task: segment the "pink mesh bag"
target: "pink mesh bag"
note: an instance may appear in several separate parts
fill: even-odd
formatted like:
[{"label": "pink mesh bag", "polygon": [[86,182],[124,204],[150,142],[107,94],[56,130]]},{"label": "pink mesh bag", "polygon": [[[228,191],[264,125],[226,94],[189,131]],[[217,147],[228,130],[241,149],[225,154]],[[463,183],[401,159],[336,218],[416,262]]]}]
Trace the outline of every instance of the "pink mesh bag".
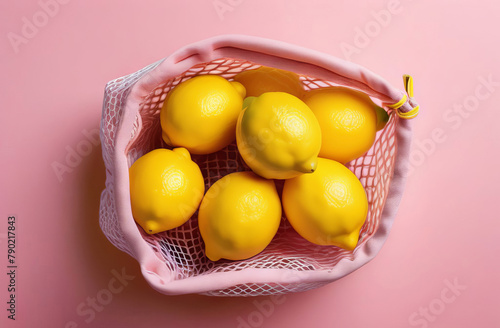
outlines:
[{"label": "pink mesh bag", "polygon": [[[390,231],[404,188],[411,138],[411,124],[409,119],[418,107],[410,92],[406,93],[391,86],[382,78],[363,67],[325,54],[277,41],[240,35],[227,35],[209,39],[184,47],[171,55],[132,74],[109,82],[105,90],[101,131],[103,156],[106,168],[106,187],[101,196],[100,215],[100,227],[111,243],[138,260],[145,280],[157,291],[169,295],[195,293],[217,296],[252,296],[304,291],[322,286],[354,271],[370,261],[380,250]],[[215,74],[231,80],[240,71],[255,69],[262,65],[279,68],[299,74],[306,90],[336,85],[346,86],[365,92],[387,109],[390,119],[385,128],[377,134],[376,142],[368,153],[347,165],[357,176],[365,187],[369,203],[368,217],[361,230],[359,243],[353,252],[333,246],[317,246],[300,237],[283,217],[277,236],[263,252],[247,260],[211,262],[204,254],[204,245],[198,229],[197,214],[181,227],[154,235],[148,235],[136,224],[132,216],[130,202],[128,169],[136,159],[155,148],[165,147],[162,140],[159,113],[167,93],[179,83],[197,75]],[[205,178],[206,189],[224,175],[237,171],[248,170],[238,153],[235,143],[218,152],[208,155],[193,155],[193,160],[198,163]]]}]

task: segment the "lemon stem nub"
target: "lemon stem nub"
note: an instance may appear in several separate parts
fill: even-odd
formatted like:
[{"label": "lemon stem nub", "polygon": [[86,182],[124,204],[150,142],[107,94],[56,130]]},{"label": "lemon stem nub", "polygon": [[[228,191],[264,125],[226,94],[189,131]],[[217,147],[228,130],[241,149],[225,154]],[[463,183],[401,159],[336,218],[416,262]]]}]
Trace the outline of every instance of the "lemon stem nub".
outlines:
[{"label": "lemon stem nub", "polygon": [[222,258],[211,251],[213,250],[210,248],[206,247],[206,255],[210,260],[215,262],[216,261],[220,260]]},{"label": "lemon stem nub", "polygon": [[312,173],[316,170],[317,166],[317,159],[314,159],[314,160],[306,162],[300,163],[296,169],[296,170],[303,173]]},{"label": "lemon stem nub", "polygon": [[343,238],[344,239],[342,243],[340,243],[344,245],[338,245],[341,247],[347,250],[353,251],[357,245],[359,237],[359,231],[357,230],[348,235]]},{"label": "lemon stem nub", "polygon": [[317,167],[317,161],[313,161],[311,164],[311,168],[309,169],[311,169],[311,173],[315,171]]},{"label": "lemon stem nub", "polygon": [[236,90],[241,97],[242,98],[244,98],[246,95],[246,88],[239,82],[235,81],[231,81],[230,83]]},{"label": "lemon stem nub", "polygon": [[145,222],[144,227],[145,228],[144,230],[149,234],[153,234],[157,233],[157,231],[159,227],[158,223],[153,220],[147,220],[149,221]]},{"label": "lemon stem nub", "polygon": [[182,156],[186,159],[189,160],[191,160],[191,156],[189,152],[186,148],[180,147],[176,148],[175,148],[172,150],[173,152]]}]

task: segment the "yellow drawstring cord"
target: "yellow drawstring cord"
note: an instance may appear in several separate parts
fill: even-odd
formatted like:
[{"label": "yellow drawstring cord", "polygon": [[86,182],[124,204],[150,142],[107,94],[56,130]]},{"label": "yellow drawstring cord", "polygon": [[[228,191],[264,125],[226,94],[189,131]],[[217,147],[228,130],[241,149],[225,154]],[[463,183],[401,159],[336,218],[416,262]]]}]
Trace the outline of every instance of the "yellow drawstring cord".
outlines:
[{"label": "yellow drawstring cord", "polygon": [[[403,119],[411,119],[417,116],[419,112],[419,107],[418,105],[408,112],[403,112],[399,110],[407,100],[407,95],[404,95],[401,100],[396,103],[391,105],[387,105],[387,107],[394,109],[396,109],[396,111],[399,117]],[[403,78],[406,92],[410,98],[413,98],[414,93],[413,88],[413,80],[412,76],[408,75],[404,75]]]},{"label": "yellow drawstring cord", "polygon": [[401,107],[407,100],[407,96],[405,95],[404,95],[401,100],[396,103],[391,105],[388,105],[386,106],[393,109],[397,109]]}]

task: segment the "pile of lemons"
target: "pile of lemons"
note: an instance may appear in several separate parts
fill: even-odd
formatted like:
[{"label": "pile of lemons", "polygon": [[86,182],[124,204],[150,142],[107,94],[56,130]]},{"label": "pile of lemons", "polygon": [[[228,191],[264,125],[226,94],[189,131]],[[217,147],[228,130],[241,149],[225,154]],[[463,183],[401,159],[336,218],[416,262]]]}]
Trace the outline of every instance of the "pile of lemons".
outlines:
[{"label": "pile of lemons", "polygon": [[[160,113],[163,140],[173,149],[156,149],[139,158],[130,168],[130,189],[132,213],[137,223],[150,235],[181,226],[198,210],[198,225],[205,244],[206,256],[213,261],[221,259],[242,260],[258,254],[271,242],[279,227],[283,209],[286,217],[297,233],[312,243],[320,245],[333,245],[352,251],[357,244],[360,230],[366,219],[368,208],[367,196],[359,180],[344,164],[365,154],[373,144],[378,130],[383,128],[389,116],[365,94],[345,87],[329,87],[306,91],[297,74],[269,67],[239,73],[231,82],[219,76],[207,75],[198,76],[181,83],[169,92]],[[251,170],[229,174],[216,181],[205,194],[204,178],[197,164],[191,160],[190,154],[208,154],[221,150],[235,140],[241,156]],[[285,180],[281,198],[277,190],[274,179]]]}]

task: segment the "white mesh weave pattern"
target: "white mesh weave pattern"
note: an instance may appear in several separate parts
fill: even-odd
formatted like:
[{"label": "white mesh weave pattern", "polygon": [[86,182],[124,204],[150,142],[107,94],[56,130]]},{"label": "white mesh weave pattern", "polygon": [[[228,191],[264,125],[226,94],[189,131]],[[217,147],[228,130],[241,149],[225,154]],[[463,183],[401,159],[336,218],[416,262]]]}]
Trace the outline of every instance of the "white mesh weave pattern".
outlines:
[{"label": "white mesh weave pattern", "polygon": [[[334,246],[316,246],[299,236],[283,217],[277,234],[269,246],[261,253],[247,260],[239,261],[225,261],[211,262],[204,254],[204,245],[198,229],[197,213],[185,224],[175,229],[154,235],[148,235],[138,226],[142,236],[177,279],[183,279],[194,276],[227,271],[236,271],[248,268],[292,269],[297,271],[330,270],[342,259],[352,259],[357,250],[372,236],[377,229],[388,192],[389,183],[393,173],[396,148],[395,128],[397,122],[394,111],[389,111],[390,119],[385,128],[377,134],[377,138],[374,145],[366,155],[351,162],[347,165],[361,181],[367,193],[369,204],[368,218],[361,230],[359,243],[353,253]],[[244,60],[221,58],[211,62],[197,65],[175,78],[158,85],[144,100],[140,108],[126,153],[130,165],[142,155],[158,147],[166,147],[162,140],[159,113],[168,92],[179,83],[197,75],[208,74],[216,74],[230,79],[243,70],[254,69],[260,66]],[[132,255],[118,224],[113,192],[113,158],[114,144],[124,102],[132,85],[143,75],[157,66],[159,62],[130,75],[107,83],[101,127],[101,136],[103,143],[103,155],[107,170],[106,189],[101,196],[100,222],[103,232],[116,247]],[[217,153],[206,155],[193,155],[193,160],[199,165],[204,177],[207,190],[213,183],[226,174],[248,169],[233,143]],[[216,296],[253,296],[302,291],[323,286],[326,282],[314,283],[266,284],[247,284],[235,286],[224,290],[214,290],[205,294]],[[335,85],[335,81],[331,82],[319,80],[309,76],[300,76],[306,89],[311,89]]]}]

